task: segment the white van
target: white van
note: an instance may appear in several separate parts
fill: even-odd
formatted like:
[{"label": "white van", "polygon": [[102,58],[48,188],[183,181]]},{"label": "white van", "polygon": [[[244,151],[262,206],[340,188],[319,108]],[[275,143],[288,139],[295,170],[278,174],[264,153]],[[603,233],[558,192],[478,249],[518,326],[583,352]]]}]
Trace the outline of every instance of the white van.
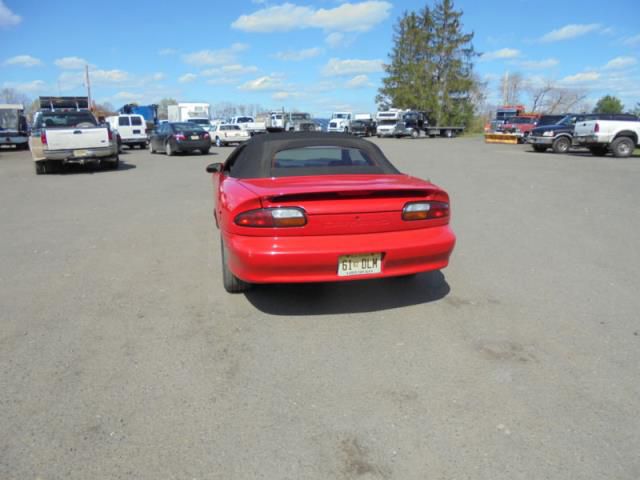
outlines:
[{"label": "white van", "polygon": [[131,148],[137,145],[141,148],[146,148],[147,143],[146,124],[144,117],[138,114],[120,114],[122,115],[107,117],[106,121],[110,123],[111,129],[117,131],[120,137],[120,144],[127,145]]}]

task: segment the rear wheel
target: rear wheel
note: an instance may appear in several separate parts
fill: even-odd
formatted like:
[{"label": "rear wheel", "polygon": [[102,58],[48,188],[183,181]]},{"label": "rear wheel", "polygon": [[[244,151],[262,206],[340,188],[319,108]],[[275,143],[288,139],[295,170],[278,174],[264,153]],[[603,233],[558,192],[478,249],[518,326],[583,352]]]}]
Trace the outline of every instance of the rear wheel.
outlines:
[{"label": "rear wheel", "polygon": [[205,155],[209,154],[210,150],[209,148],[203,148],[205,149],[201,149],[200,152],[201,154]]},{"label": "rear wheel", "polygon": [[120,156],[116,155],[104,162],[107,169],[113,170],[117,170],[119,167],[119,157]]},{"label": "rear wheel", "polygon": [[155,154],[156,152],[156,150],[154,149],[152,141],[149,141],[148,147],[151,154]]},{"label": "rear wheel", "polygon": [[602,146],[592,146],[594,147],[589,147],[590,152],[595,156],[605,156],[607,152],[607,148]]},{"label": "rear wheel", "polygon": [[614,156],[620,158],[628,157],[632,155],[635,145],[632,139],[628,137],[620,137],[611,142],[611,150]]},{"label": "rear wheel", "polygon": [[36,161],[35,164],[35,171],[37,175],[39,175],[49,173],[47,169],[46,161]]},{"label": "rear wheel", "polygon": [[418,138],[419,134],[418,130],[414,129],[413,131],[412,129],[411,136],[413,138]]},{"label": "rear wheel", "polygon": [[219,137],[216,137],[215,141],[215,145],[218,147],[221,147],[222,143]]},{"label": "rear wheel", "polygon": [[171,145],[170,141],[167,141],[166,145],[165,146],[165,152],[167,156],[173,156],[175,153]]},{"label": "rear wheel", "polygon": [[240,293],[250,289],[250,284],[241,280],[234,275],[228,267],[227,250],[221,238],[221,260],[222,264],[223,286],[228,293]]},{"label": "rear wheel", "polygon": [[564,153],[568,152],[569,148],[570,148],[571,144],[570,140],[566,137],[560,137],[553,141],[552,148],[555,153]]},{"label": "rear wheel", "polygon": [[544,145],[533,145],[533,149],[536,153],[537,152],[541,153],[546,151],[548,147]]}]

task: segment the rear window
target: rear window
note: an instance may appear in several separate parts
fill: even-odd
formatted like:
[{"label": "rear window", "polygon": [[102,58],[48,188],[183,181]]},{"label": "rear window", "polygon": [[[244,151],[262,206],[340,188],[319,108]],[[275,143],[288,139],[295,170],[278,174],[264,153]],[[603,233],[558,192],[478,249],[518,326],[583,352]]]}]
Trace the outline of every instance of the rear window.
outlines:
[{"label": "rear window", "polygon": [[370,159],[366,153],[356,148],[337,147],[323,147],[309,147],[285,150],[276,153],[273,158],[272,167],[277,168],[288,168],[292,169],[299,168],[321,167],[329,169],[336,167],[352,167],[375,166],[375,163]]},{"label": "rear window", "polygon": [[134,126],[140,126],[142,125],[142,121],[141,117],[137,117],[137,116],[135,117],[131,117],[131,124]]},{"label": "rear window", "polygon": [[129,126],[130,124],[130,122],[129,117],[119,117],[118,120],[118,125],[121,126]]},{"label": "rear window", "polygon": [[178,132],[189,131],[196,131],[201,132],[199,131],[204,131],[200,126],[194,123],[189,122],[187,123],[175,123],[173,124],[174,130]]},{"label": "rear window", "polygon": [[50,128],[63,127],[75,127],[80,125],[97,126],[97,122],[94,116],[89,111],[77,111],[73,112],[45,112],[38,118],[38,122],[35,128],[50,127]]}]

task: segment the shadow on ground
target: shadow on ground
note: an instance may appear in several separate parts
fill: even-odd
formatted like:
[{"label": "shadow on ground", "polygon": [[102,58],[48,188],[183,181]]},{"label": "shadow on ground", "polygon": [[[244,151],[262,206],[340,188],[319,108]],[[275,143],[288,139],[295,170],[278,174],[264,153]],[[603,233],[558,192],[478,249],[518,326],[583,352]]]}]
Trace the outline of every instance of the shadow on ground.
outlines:
[{"label": "shadow on ground", "polygon": [[265,313],[275,315],[319,315],[349,313],[361,313],[385,310],[427,303],[442,299],[449,293],[450,288],[443,274],[439,271],[420,274],[412,277],[391,278],[385,279],[312,284],[258,285],[246,293],[246,297],[253,306]]},{"label": "shadow on ground", "polygon": [[93,167],[88,165],[73,164],[69,164],[65,165],[59,170],[55,173],[66,175],[67,174],[96,174],[117,173],[121,171],[129,170],[137,168],[136,165],[132,164],[126,163],[121,160],[118,169],[114,170],[97,167]]}]

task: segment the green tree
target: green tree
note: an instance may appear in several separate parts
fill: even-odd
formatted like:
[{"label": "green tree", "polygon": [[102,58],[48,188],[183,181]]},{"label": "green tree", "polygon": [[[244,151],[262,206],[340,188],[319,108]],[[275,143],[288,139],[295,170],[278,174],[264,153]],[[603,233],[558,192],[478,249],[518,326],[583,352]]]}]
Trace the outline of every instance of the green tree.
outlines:
[{"label": "green tree", "polygon": [[177,105],[178,102],[172,98],[163,98],[158,104],[158,119],[162,120],[166,120],[168,117],[168,105]]},{"label": "green tree", "polygon": [[382,108],[392,106],[400,108],[414,108],[430,112],[432,119],[441,124],[466,124],[471,120],[474,110],[473,101],[477,87],[473,71],[473,59],[477,54],[472,46],[473,33],[463,33],[461,19],[464,12],[456,11],[451,0],[439,0],[432,9],[427,5],[419,12],[405,12],[394,28],[393,49],[389,55],[390,61],[384,68],[387,75],[382,79],[383,84],[376,99]]},{"label": "green tree", "polygon": [[598,100],[594,108],[593,113],[608,113],[613,114],[618,113],[622,113],[624,107],[621,101],[616,97],[610,95],[606,95]]}]

